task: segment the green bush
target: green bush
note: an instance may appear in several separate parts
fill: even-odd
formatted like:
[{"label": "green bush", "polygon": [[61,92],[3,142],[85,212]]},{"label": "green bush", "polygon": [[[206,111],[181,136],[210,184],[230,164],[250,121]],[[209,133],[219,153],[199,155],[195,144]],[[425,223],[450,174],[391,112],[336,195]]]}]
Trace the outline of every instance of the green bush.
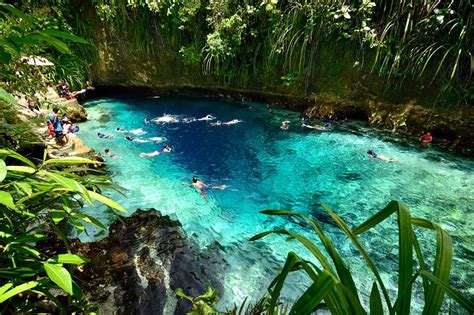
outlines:
[{"label": "green bush", "polygon": [[[105,228],[99,221],[78,211],[85,204],[93,205],[103,204],[116,211],[127,212],[122,206],[101,194],[102,189],[116,188],[107,176],[97,174],[95,170],[84,166],[101,163],[83,158],[44,159],[37,165],[23,156],[11,150],[0,149],[0,287],[0,301],[3,312],[7,311],[13,313],[38,311],[36,302],[40,299],[53,302],[61,313],[84,309],[86,305],[82,291],[73,279],[72,266],[86,263],[88,259],[72,253],[65,230],[68,225],[80,233],[85,230],[85,223]],[[66,251],[50,254],[51,248],[47,251],[48,246],[39,247],[40,241],[42,244],[61,240]],[[69,299],[61,301],[51,289],[58,289],[66,293]],[[88,175],[80,176],[76,172],[88,172]]]}]

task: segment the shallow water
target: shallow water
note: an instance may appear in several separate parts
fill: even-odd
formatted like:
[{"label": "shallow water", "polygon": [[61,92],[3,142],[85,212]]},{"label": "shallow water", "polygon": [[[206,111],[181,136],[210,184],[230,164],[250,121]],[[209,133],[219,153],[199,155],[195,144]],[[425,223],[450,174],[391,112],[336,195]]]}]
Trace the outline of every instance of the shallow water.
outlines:
[{"label": "shallow water", "polygon": [[[91,147],[101,153],[107,147],[120,159],[106,159],[116,183],[128,189],[127,198],[116,194],[112,195],[131,212],[138,208],[155,208],[181,222],[187,235],[203,248],[217,241],[228,264],[226,274],[221,276],[225,290],[220,305],[230,305],[246,296],[254,297],[263,294],[288,252],[293,250],[308,258],[308,254],[301,246],[273,235],[254,243],[247,241],[250,237],[260,232],[276,228],[287,228],[315,240],[308,227],[293,220],[265,216],[257,212],[268,208],[294,210],[318,219],[337,247],[346,257],[359,285],[369,290],[373,280],[351,243],[331,223],[320,204],[326,204],[344,219],[352,227],[362,222],[392,199],[402,200],[412,211],[412,216],[427,218],[439,224],[452,234],[455,245],[452,284],[472,296],[473,271],[470,265],[474,248],[473,244],[474,164],[472,160],[455,157],[431,148],[422,148],[416,145],[401,145],[384,139],[382,133],[357,123],[336,127],[332,132],[316,132],[299,128],[299,113],[277,109],[270,114],[262,104],[252,104],[253,110],[248,109],[249,104],[202,99],[128,97],[121,99],[102,99],[86,103],[89,120],[81,125],[80,137]],[[397,282],[395,275],[397,249],[395,219],[362,236],[362,240],[378,264],[393,293]],[[164,137],[174,151],[149,158],[140,158],[138,153],[155,151],[161,147],[161,143],[135,143],[123,139],[123,135],[115,132],[116,126],[126,130],[141,128],[148,133],[139,138]],[[242,123],[230,126],[211,126],[209,122],[199,121],[188,123],[144,124],[144,118],[160,117],[165,114],[178,115],[180,120],[187,117],[200,118],[212,112],[221,121],[240,119]],[[207,204],[197,191],[181,184],[189,181],[193,175],[212,185],[228,185],[227,190],[209,190]],[[388,163],[368,158],[365,152],[369,147],[386,156],[400,159],[401,163]],[[104,209],[84,209],[105,223],[110,223],[114,216]],[[300,292],[302,279],[295,276],[285,291],[290,298]],[[425,249],[433,250],[432,233],[421,233],[421,242]],[[90,227],[88,235],[82,235],[84,241],[103,237],[102,233]],[[292,121],[288,131],[279,130],[280,122],[285,119]],[[114,139],[97,139],[98,131],[115,135]],[[414,303],[421,302],[417,296]]]}]

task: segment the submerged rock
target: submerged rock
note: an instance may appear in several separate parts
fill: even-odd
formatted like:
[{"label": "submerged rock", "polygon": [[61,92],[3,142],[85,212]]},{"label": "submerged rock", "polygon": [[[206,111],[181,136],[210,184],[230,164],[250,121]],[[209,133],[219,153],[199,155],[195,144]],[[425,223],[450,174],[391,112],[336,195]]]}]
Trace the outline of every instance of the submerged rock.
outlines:
[{"label": "submerged rock", "polygon": [[224,274],[222,268],[226,266],[225,260],[217,255],[218,251],[211,248],[204,252],[196,247],[181,231],[180,224],[152,209],[148,211],[139,210],[130,217],[117,220],[109,229],[109,236],[101,241],[90,243],[74,243],[77,252],[89,258],[91,262],[85,266],[82,272],[77,272],[76,276],[80,279],[80,284],[91,300],[101,303],[99,313],[108,314],[183,314],[190,311],[190,302],[183,300],[178,300],[175,294],[176,288],[181,288],[189,295],[196,296],[204,292],[206,284],[210,283],[216,288],[221,289],[219,282],[215,277]]}]

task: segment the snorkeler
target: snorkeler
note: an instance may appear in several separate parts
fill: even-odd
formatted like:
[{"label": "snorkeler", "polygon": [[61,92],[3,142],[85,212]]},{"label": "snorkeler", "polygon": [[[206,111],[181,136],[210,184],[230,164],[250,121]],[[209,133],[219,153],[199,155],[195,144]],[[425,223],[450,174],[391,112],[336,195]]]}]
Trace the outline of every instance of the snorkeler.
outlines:
[{"label": "snorkeler", "polygon": [[209,124],[212,126],[218,126],[222,125],[222,121],[218,120],[216,122],[212,123]]},{"label": "snorkeler", "polygon": [[119,155],[112,153],[110,151],[107,147],[104,151],[104,155],[113,158],[111,159],[116,159],[120,157]]},{"label": "snorkeler", "polygon": [[288,130],[289,128],[290,121],[286,120],[284,121],[283,121],[280,127],[280,129],[284,130]]},{"label": "snorkeler", "polygon": [[302,118],[301,121],[301,127],[304,128],[312,129],[317,130],[323,131],[328,130],[326,127],[318,125],[310,125],[306,124],[306,122],[305,118]]},{"label": "snorkeler", "polygon": [[150,123],[151,120],[149,118],[145,118],[144,121],[145,125],[146,124]]},{"label": "snorkeler", "polygon": [[162,148],[158,150],[152,152],[146,153],[143,152],[138,155],[141,157],[151,157],[162,154],[163,153],[168,153],[172,151],[172,148],[170,147],[166,144],[164,144]]},{"label": "snorkeler", "polygon": [[210,114],[209,114],[204,117],[197,119],[195,120],[198,121],[209,121],[214,120],[217,118],[214,115]]},{"label": "snorkeler", "polygon": [[136,129],[128,130],[124,130],[120,128],[117,127],[116,130],[116,132],[124,134],[128,133],[136,135],[143,135],[147,133],[147,132],[140,128]]},{"label": "snorkeler", "polygon": [[234,119],[226,122],[222,122],[222,125],[232,125],[237,124],[243,122],[243,121],[238,119]]},{"label": "snorkeler", "polygon": [[226,185],[222,185],[216,186],[207,185],[196,177],[192,177],[192,183],[190,184],[183,182],[181,183],[183,184],[190,187],[192,186],[199,190],[201,194],[201,195],[207,203],[206,192],[210,189],[218,189],[223,190],[227,187]]},{"label": "snorkeler", "polygon": [[99,131],[97,135],[99,139],[109,139],[113,138],[113,135],[104,134],[100,132]]},{"label": "snorkeler", "polygon": [[370,149],[368,149],[367,154],[368,154],[370,158],[376,158],[381,160],[385,162],[401,162],[397,159],[390,158],[380,155],[378,155],[374,150]]}]

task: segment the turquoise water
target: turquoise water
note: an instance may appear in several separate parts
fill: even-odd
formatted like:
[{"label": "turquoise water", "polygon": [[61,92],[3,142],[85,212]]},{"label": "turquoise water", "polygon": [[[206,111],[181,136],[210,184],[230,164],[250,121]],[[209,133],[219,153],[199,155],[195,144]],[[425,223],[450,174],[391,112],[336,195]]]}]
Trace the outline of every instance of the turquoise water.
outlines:
[{"label": "turquoise water", "polygon": [[[288,252],[292,249],[305,257],[309,257],[303,248],[280,237],[271,236],[254,243],[247,241],[250,237],[260,232],[276,228],[287,228],[316,240],[307,227],[286,219],[264,216],[257,212],[269,208],[294,210],[319,220],[338,248],[348,260],[358,285],[369,290],[373,279],[350,243],[327,219],[320,204],[326,204],[353,226],[362,222],[392,199],[399,199],[409,206],[413,216],[430,219],[448,230],[454,238],[455,250],[452,284],[472,296],[473,272],[471,266],[473,248],[474,162],[431,149],[384,140],[386,135],[357,123],[336,127],[332,132],[317,132],[299,128],[299,113],[283,110],[268,112],[263,104],[248,104],[202,99],[128,97],[121,99],[102,99],[86,103],[89,120],[81,125],[80,136],[87,145],[100,152],[107,148],[121,157],[117,159],[105,158],[115,182],[127,189],[126,198],[117,194],[112,195],[131,212],[138,208],[155,208],[181,222],[185,233],[203,249],[218,242],[221,253],[228,264],[225,275],[220,275],[224,290],[221,305],[228,305],[245,297],[263,294]],[[362,240],[379,265],[394,294],[397,281],[394,271],[396,267],[397,239],[393,220],[362,236]],[[155,151],[162,143],[138,143],[124,140],[123,135],[115,132],[116,126],[126,130],[141,128],[147,133],[138,138],[165,137],[173,152],[148,158],[140,158],[138,153]],[[190,181],[194,175],[210,185],[228,185],[226,190],[209,190],[207,204],[197,191],[182,184]],[[183,122],[183,118],[199,118],[211,113],[223,121],[238,119],[244,122],[229,126],[213,126],[207,121]],[[401,163],[385,163],[376,159],[369,159],[365,153],[369,147],[386,156],[400,159]],[[289,300],[300,291],[304,278],[294,276],[285,290]],[[144,118],[160,117],[165,114],[174,115],[181,122],[164,124],[144,123]],[[85,209],[105,223],[110,223],[114,217],[107,209]],[[433,250],[432,233],[422,233],[421,240],[424,248]],[[103,233],[90,227],[84,241],[102,237]],[[291,121],[289,131],[283,131],[278,127],[285,118]],[[114,139],[98,139],[97,132],[114,134]],[[418,294],[414,303],[422,303]]]}]

